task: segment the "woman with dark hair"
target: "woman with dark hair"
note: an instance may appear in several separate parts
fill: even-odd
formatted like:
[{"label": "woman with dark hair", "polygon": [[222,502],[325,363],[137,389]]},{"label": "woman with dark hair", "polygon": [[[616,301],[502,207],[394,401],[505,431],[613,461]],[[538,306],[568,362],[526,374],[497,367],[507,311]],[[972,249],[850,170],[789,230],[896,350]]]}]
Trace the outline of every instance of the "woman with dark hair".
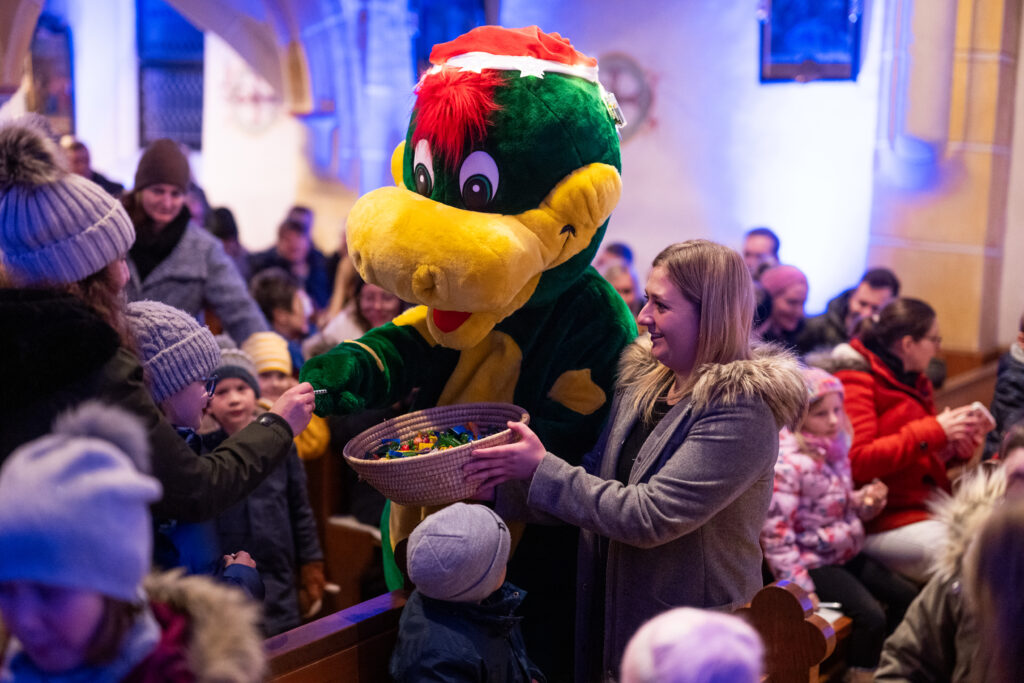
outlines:
[{"label": "woman with dark hair", "polygon": [[930,518],[927,501],[938,493],[950,493],[947,465],[969,457],[984,436],[985,422],[970,405],[936,414],[931,383],[924,371],[938,350],[941,339],[934,310],[926,302],[909,298],[896,299],[859,327],[858,338],[837,347],[826,367],[842,381],[845,392],[844,405],[853,427],[853,440],[849,452],[854,482],[859,487],[878,479],[888,486],[888,504],[880,515],[866,524],[865,554],[919,583],[925,582],[932,569],[932,557],[942,538],[943,526]]},{"label": "woman with dark hair", "polygon": [[0,387],[0,464],[19,445],[48,431],[55,416],[92,397],[126,409],[143,419],[153,455],[153,473],[163,486],[163,498],[152,506],[156,516],[190,522],[212,518],[254,489],[286,454],[293,438],[308,423],[314,399],[310,385],[300,385],[277,401],[268,420],[249,426],[215,451],[198,458],[153,402],[125,320],[123,288],[129,277],[125,257],[135,238],[133,225],[121,204],[94,183],[64,170],[61,153],[41,123],[29,118],[0,124],[0,355],[4,360],[4,379]]},{"label": "woman with dark hair", "polygon": [[208,305],[221,321],[226,332],[240,345],[254,332],[268,330],[268,323],[249,294],[244,281],[218,239],[192,221],[186,201],[191,176],[187,159],[176,143],[168,139],[160,139],[150,145],[140,159],[132,191],[123,195],[122,200],[136,232],[136,240],[128,253],[130,277],[126,290],[129,300],[156,300],[197,316]]},{"label": "woman with dark hair", "polygon": [[604,680],[606,671],[615,677],[628,640],[646,620],[672,607],[685,606],[733,610],[745,604],[762,585],[759,534],[772,494],[773,470],[779,446],[778,429],[796,422],[806,405],[807,390],[794,357],[772,348],[754,350],[750,341],[754,302],[752,281],[739,253],[711,241],[694,240],[670,246],[658,254],[647,282],[648,299],[637,320],[649,330],[649,337],[628,347],[622,357],[617,388],[604,434],[579,468],[546,451],[534,432],[521,423],[508,423],[520,438],[512,444],[479,450],[463,470],[485,490],[509,480],[516,481],[496,488],[495,510],[507,519],[545,517],[581,527],[577,584],[576,679],[581,681]]}]

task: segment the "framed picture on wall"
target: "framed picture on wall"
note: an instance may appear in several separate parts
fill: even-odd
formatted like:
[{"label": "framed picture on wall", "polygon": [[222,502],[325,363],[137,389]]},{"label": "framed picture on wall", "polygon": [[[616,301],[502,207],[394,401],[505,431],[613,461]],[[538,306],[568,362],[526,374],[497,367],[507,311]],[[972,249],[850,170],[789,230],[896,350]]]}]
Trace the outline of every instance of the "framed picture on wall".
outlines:
[{"label": "framed picture on wall", "polygon": [[789,81],[806,82],[814,80],[856,80],[859,66],[862,10],[862,0],[762,0],[758,12],[760,23],[760,82]]},{"label": "framed picture on wall", "polygon": [[49,122],[52,132],[57,135],[73,134],[75,130],[74,111],[74,83],[72,65],[71,33],[67,25],[51,14],[43,13],[39,18],[31,43],[30,52],[29,84],[26,96],[26,110],[43,115]]}]

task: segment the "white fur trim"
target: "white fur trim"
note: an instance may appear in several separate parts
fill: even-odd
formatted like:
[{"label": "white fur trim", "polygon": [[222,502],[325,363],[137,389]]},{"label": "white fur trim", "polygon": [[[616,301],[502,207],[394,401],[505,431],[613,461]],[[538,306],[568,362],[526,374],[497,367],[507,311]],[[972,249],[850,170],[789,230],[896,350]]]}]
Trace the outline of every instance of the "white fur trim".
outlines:
[{"label": "white fur trim", "polygon": [[598,82],[598,66],[570,65],[554,61],[525,56],[497,55],[484,52],[469,52],[449,58],[443,65],[434,65],[426,74],[438,73],[444,66],[458,67],[461,71],[470,71],[479,74],[483,69],[504,70],[520,70],[520,77],[530,76],[543,78],[545,73],[558,73],[581,78],[594,83]]}]

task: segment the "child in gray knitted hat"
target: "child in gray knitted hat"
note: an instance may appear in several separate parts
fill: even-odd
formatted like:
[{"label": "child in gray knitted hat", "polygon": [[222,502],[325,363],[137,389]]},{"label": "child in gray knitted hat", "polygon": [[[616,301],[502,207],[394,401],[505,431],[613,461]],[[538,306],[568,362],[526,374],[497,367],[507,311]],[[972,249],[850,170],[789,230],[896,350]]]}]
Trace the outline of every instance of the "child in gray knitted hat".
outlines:
[{"label": "child in gray knitted hat", "polygon": [[[214,372],[220,362],[220,350],[211,332],[185,312],[160,302],[142,301],[127,304],[126,321],[135,339],[147,386],[156,405],[199,458],[202,444],[196,431],[218,380]],[[169,519],[156,519],[154,527],[154,564],[164,569],[183,567],[190,574],[211,574],[241,589],[253,599],[263,600],[264,588],[254,561],[246,551],[236,549],[230,554],[223,554],[212,522],[184,523]]]},{"label": "child in gray knitted hat", "polygon": [[264,664],[254,608],[236,591],[213,584],[206,577],[149,576],[151,544],[149,506],[161,497],[161,484],[147,473],[149,449],[145,428],[136,416],[119,409],[88,401],[57,420],[52,433],[18,447],[0,470],[0,611],[7,637],[0,640],[0,680],[26,683],[36,681],[213,680],[244,682],[262,680]]},{"label": "child in gray knitted hat", "polygon": [[410,535],[407,547],[407,566],[409,577],[416,587],[403,609],[397,642],[390,663],[390,675],[399,683],[433,680],[508,682],[546,681],[545,677],[527,656],[516,612],[526,593],[505,580],[511,542],[507,526],[495,512],[483,505],[456,503],[427,517]]},{"label": "child in gray knitted hat", "polygon": [[[298,588],[300,584],[305,594],[310,595],[314,603],[320,601],[326,583],[323,570],[323,559],[315,521],[308,496],[305,471],[293,443],[286,457],[251,494],[221,514],[214,522],[222,549],[244,547],[249,549],[256,561],[266,590],[264,602],[264,630],[269,637],[298,626],[306,610],[300,609]],[[257,402],[260,389],[254,362],[243,350],[223,347],[221,363],[216,372],[219,379],[210,402],[209,411],[221,428],[202,437],[205,448],[212,449],[256,420],[262,420],[267,413],[257,413]]]}]

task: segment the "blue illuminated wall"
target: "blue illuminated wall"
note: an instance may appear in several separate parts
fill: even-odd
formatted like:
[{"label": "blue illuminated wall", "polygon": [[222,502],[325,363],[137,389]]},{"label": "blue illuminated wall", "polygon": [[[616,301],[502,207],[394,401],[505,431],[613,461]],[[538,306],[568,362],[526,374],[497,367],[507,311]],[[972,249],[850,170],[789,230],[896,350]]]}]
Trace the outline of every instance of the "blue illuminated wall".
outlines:
[{"label": "blue illuminated wall", "polygon": [[639,264],[648,263],[666,243],[703,236],[737,247],[746,228],[768,224],[782,236],[782,259],[807,271],[811,284],[808,312],[820,312],[829,298],[857,280],[866,266],[878,101],[879,21],[884,0],[865,1],[861,70],[856,82],[759,84],[757,2],[664,2],[637,4],[611,0],[502,0],[501,21],[506,26],[540,25],[544,30],[561,32],[589,55],[623,52],[642,65],[653,92],[651,116],[623,147],[623,197],[611,221],[607,239],[627,241],[635,247]]}]

